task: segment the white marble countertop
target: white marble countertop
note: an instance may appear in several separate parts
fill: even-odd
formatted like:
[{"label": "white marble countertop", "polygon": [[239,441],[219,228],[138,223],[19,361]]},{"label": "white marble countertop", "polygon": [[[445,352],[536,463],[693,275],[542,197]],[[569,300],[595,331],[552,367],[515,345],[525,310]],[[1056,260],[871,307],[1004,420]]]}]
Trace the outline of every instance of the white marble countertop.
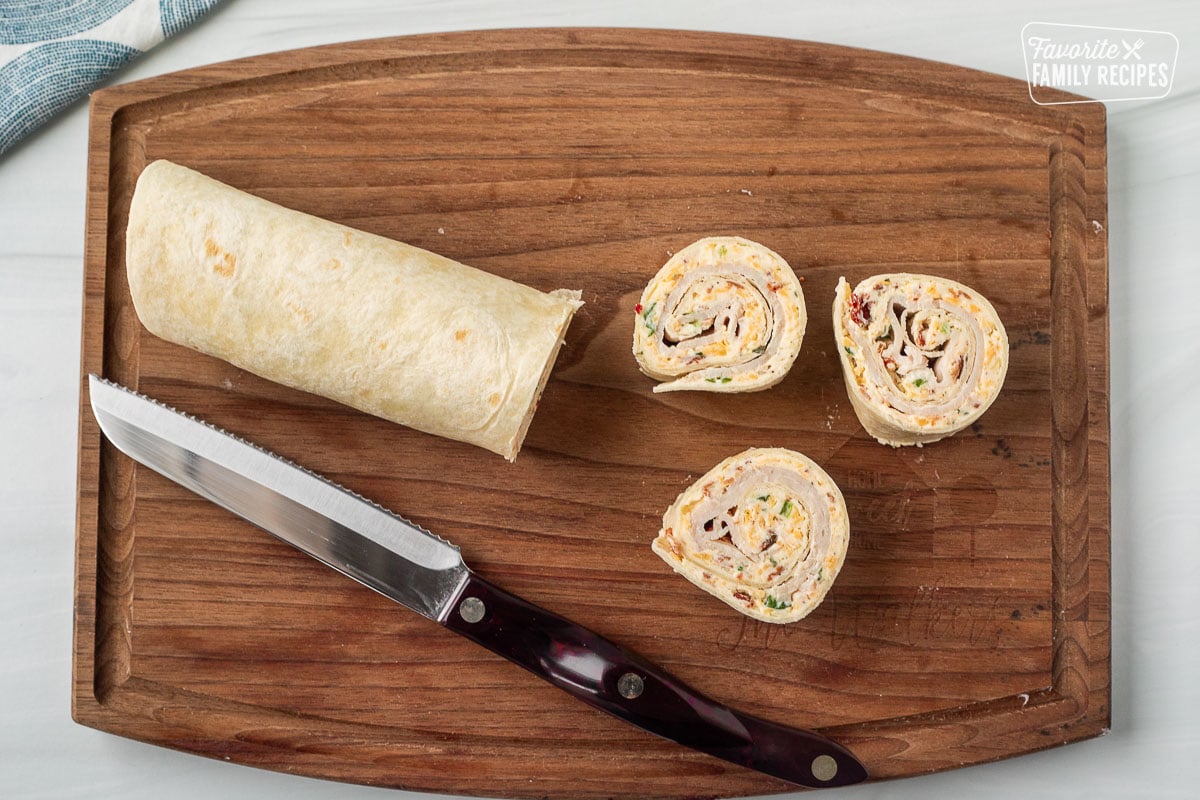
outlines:
[{"label": "white marble countertop", "polygon": [[[1200,437],[1191,421],[1200,397],[1200,351],[1200,265],[1188,237],[1200,216],[1200,5],[1154,0],[1142,4],[1060,1],[976,5],[939,0],[916,3],[856,2],[829,3],[663,0],[485,2],[481,0],[230,0],[197,26],[142,58],[115,78],[126,81],[258,53],[379,36],[468,29],[567,25],[681,28],[770,35],[858,46],[927,58],[1024,78],[1019,33],[1025,22],[1042,21],[1171,31],[1182,43],[1171,96],[1159,101],[1109,104],[1109,191],[1112,454],[1113,724],[1105,737],[989,765],[827,792],[824,796],[849,798],[1196,797],[1200,774],[1200,507],[1195,490]],[[69,714],[77,414],[86,156],[86,103],[80,102],[0,160],[0,450],[0,539],[6,551],[0,562],[0,796],[15,798],[126,798],[422,798],[426,795],[337,784],[215,762],[107,735],[72,723]]]}]

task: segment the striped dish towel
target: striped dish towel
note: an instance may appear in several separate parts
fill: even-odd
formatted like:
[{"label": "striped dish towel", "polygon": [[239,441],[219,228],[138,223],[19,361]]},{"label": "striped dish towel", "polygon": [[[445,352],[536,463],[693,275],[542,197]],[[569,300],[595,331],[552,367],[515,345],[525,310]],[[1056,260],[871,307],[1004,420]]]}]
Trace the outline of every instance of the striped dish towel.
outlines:
[{"label": "striped dish towel", "polygon": [[0,0],[0,154],[93,88],[128,61],[191,24],[221,0]]}]

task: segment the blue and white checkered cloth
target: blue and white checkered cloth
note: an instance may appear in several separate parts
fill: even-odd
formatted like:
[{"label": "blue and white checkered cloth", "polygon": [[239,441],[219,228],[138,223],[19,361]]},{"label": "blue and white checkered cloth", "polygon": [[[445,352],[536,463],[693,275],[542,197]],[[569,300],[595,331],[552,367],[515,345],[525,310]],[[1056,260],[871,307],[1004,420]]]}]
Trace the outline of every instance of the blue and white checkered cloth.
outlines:
[{"label": "blue and white checkered cloth", "polygon": [[100,84],[107,76],[138,55],[191,24],[221,0],[0,0],[0,154],[79,98]]}]

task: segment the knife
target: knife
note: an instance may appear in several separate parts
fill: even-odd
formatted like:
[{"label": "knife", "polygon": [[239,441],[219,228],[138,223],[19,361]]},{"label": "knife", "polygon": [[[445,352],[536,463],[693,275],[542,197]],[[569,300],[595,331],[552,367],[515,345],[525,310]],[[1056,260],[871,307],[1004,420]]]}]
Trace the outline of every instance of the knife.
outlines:
[{"label": "knife", "polygon": [[590,705],[662,737],[722,759],[806,787],[823,787],[855,784],[868,778],[866,769],[850,751],[826,737],[738,712],[700,694],[652,663],[592,631],[508,593],[470,571],[456,546],[382,507],[272,453],[103,378],[89,376],[90,405],[105,436],[123,453],[364,585],[513,662]]}]

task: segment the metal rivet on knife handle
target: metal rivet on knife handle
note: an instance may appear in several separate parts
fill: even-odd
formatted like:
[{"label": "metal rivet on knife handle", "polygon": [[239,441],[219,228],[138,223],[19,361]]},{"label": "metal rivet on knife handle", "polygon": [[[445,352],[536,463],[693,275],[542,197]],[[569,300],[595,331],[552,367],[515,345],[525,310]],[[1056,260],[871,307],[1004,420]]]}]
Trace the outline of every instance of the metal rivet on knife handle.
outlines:
[{"label": "metal rivet on knife handle", "polygon": [[835,777],[838,771],[838,765],[836,760],[832,756],[826,755],[819,755],[812,761],[811,768],[812,774],[817,780],[824,781],[830,781]]},{"label": "metal rivet on knife handle", "polygon": [[486,609],[483,601],[476,597],[468,597],[462,601],[459,607],[459,613],[464,620],[469,623],[476,623],[482,620]]},{"label": "metal rivet on knife handle", "polygon": [[626,699],[635,699],[643,693],[644,689],[644,682],[642,677],[634,673],[630,672],[622,675],[618,680],[617,687],[619,694]]}]

